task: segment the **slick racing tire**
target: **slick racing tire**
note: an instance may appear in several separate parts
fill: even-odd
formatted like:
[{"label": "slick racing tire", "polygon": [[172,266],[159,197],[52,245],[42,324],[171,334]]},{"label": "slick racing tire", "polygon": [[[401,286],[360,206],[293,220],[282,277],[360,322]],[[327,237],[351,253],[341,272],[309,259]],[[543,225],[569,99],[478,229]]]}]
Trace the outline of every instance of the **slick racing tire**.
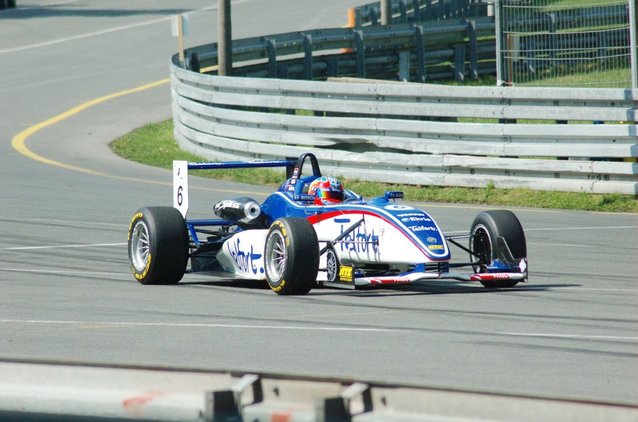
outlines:
[{"label": "slick racing tire", "polygon": [[177,284],[182,278],[186,268],[189,252],[189,237],[185,221],[180,212],[172,207],[147,207],[141,209],[133,215],[128,234],[128,252],[131,269],[136,280],[143,284]]},{"label": "slick racing tire", "polygon": [[[479,213],[474,220],[471,227],[470,249],[472,253],[471,257],[475,272],[483,272],[485,267],[500,256],[507,255],[507,251],[499,250],[505,247],[497,241],[498,237],[502,237],[509,248],[512,256],[515,260],[527,257],[526,241],[522,226],[515,214],[507,210],[492,210]],[[489,281],[481,281],[484,287],[491,288],[503,288],[515,286],[519,281],[505,280],[493,280]]]},{"label": "slick racing tire", "polygon": [[282,218],[273,222],[266,237],[265,250],[265,274],[269,287],[279,295],[306,295],[316,284],[319,262],[319,245],[316,233],[311,223],[304,218]]}]

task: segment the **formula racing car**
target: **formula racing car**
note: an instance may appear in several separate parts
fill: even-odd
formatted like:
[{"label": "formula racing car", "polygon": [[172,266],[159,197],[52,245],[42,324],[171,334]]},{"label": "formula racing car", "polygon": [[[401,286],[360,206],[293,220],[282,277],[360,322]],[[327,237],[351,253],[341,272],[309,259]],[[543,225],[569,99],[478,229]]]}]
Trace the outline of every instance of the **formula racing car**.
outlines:
[{"label": "formula racing car", "polygon": [[[354,289],[363,286],[408,284],[430,279],[450,279],[481,282],[487,288],[511,287],[528,279],[527,250],[524,231],[516,215],[506,210],[483,211],[476,216],[467,233],[446,235],[428,213],[400,202],[403,192],[389,191],[382,196],[367,200],[346,188],[336,179],[322,175],[317,159],[312,153],[305,153],[297,159],[191,163],[176,160],[173,165],[173,206],[145,207],[134,213],[128,232],[128,253],[134,278],[142,284],[174,284],[181,280],[186,271],[199,272],[230,278],[265,280],[273,291],[282,295],[302,295],[319,286]],[[197,169],[286,167],[286,181],[260,204],[251,198],[235,197],[218,202],[212,208],[215,219],[187,219],[189,204],[188,173]],[[451,246],[468,254],[469,261],[451,262]]]}]

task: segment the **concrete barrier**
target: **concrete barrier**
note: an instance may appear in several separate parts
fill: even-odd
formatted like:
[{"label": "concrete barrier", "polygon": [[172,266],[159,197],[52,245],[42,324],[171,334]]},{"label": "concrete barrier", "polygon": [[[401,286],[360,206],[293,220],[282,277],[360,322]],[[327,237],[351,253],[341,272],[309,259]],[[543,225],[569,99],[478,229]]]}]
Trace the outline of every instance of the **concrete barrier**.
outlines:
[{"label": "concrete barrier", "polygon": [[369,422],[419,420],[557,421],[574,420],[627,422],[638,420],[638,405],[571,401],[551,398],[499,395],[470,391],[437,389],[405,385],[392,385],[364,380],[330,379],[224,371],[201,371],[167,368],[131,366],[95,365],[76,363],[3,360],[0,364],[0,420],[84,420],[225,421],[272,421],[276,420],[324,422],[338,421]]}]

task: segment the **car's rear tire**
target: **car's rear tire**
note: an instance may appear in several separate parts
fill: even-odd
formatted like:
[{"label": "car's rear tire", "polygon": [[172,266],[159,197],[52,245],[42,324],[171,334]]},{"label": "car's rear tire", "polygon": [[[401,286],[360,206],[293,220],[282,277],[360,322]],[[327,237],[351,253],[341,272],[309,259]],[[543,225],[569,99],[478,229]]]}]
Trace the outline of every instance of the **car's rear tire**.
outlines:
[{"label": "car's rear tire", "polygon": [[143,284],[176,284],[182,279],[187,265],[189,252],[189,237],[185,221],[180,212],[172,207],[145,207],[135,213],[130,224],[128,235],[128,252],[131,269],[136,280]]},{"label": "car's rear tire", "polygon": [[[508,210],[492,210],[479,213],[474,220],[471,226],[470,250],[472,251],[472,260],[475,272],[483,272],[485,267],[493,261],[507,252],[500,249],[505,247],[497,242],[498,237],[502,237],[509,248],[513,259],[527,258],[526,240],[522,226],[515,214]],[[519,281],[507,280],[480,281],[486,288],[503,288],[515,286]]]},{"label": "car's rear tire", "polygon": [[268,284],[272,290],[281,295],[303,295],[308,293],[316,284],[319,262],[319,247],[317,235],[311,223],[304,218],[282,218],[273,222],[266,237],[265,252],[265,273]]}]

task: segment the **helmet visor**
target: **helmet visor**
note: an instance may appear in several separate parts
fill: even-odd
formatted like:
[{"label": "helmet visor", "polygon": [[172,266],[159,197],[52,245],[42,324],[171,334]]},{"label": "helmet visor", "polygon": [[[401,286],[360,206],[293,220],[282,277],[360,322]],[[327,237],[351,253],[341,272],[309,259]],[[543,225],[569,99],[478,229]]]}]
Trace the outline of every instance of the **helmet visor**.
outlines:
[{"label": "helmet visor", "polygon": [[342,201],[344,197],[344,195],[342,191],[338,190],[321,189],[317,191],[317,195],[320,199],[334,201]]}]

